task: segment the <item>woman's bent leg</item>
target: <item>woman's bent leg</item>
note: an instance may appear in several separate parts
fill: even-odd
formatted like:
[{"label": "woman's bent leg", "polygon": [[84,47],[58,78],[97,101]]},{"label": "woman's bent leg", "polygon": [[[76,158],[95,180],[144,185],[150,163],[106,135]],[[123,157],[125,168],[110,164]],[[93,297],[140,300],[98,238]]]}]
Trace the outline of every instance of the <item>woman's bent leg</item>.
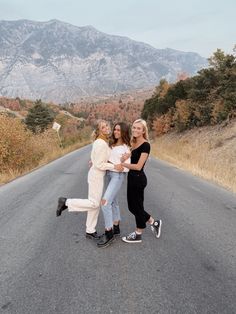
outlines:
[{"label": "woman's bent leg", "polygon": [[97,209],[100,205],[101,198],[104,184],[104,174],[106,173],[95,169],[90,169],[88,175],[88,198],[86,199],[67,199],[66,204],[67,207],[68,205],[68,211],[88,211]]},{"label": "woman's bent leg", "polygon": [[68,205],[68,211],[71,212],[78,212],[89,211],[93,211],[99,207],[99,202],[95,201],[97,200],[83,199],[67,199],[66,204],[67,207]]},{"label": "woman's bent leg", "polygon": [[88,176],[88,199],[67,199],[66,204],[67,207],[68,205],[68,211],[73,212],[87,211],[88,212],[86,224],[86,231],[87,233],[91,233],[95,232],[100,207],[100,203],[102,195],[104,182],[104,172],[99,171],[95,169],[90,169]]}]

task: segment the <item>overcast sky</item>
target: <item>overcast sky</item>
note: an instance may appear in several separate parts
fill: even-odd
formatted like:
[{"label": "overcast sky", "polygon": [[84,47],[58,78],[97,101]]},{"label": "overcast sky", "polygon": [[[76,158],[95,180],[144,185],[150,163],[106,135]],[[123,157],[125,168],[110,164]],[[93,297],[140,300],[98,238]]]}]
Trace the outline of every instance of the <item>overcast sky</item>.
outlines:
[{"label": "overcast sky", "polygon": [[0,0],[0,20],[11,20],[26,19],[38,21],[47,21],[53,19],[57,19],[78,26],[92,25],[97,29],[109,34],[125,36],[135,40],[147,43],[157,48],[171,48],[183,51],[192,51],[197,52],[203,56],[208,58],[218,47],[228,53],[232,52],[233,47],[236,43],[236,0],[172,0],[167,1],[163,0],[66,0]]}]

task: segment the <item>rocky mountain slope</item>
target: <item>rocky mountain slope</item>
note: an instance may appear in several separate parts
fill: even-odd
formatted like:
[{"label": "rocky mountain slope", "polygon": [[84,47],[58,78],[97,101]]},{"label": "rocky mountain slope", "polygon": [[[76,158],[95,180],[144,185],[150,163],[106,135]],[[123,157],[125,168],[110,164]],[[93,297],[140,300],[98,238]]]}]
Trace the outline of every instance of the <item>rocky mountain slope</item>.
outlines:
[{"label": "rocky mountain slope", "polygon": [[103,33],[90,26],[79,27],[55,20],[44,22],[37,22],[26,20],[0,21],[0,96],[29,98],[34,99],[40,98],[45,101],[65,102],[78,100],[82,97],[118,93],[126,90],[137,89],[157,85],[161,77],[173,82],[179,73],[186,72],[191,76],[207,64],[206,60],[196,53],[188,52],[182,52],[171,49],[156,49],[144,43],[134,41],[126,37],[114,36]]}]

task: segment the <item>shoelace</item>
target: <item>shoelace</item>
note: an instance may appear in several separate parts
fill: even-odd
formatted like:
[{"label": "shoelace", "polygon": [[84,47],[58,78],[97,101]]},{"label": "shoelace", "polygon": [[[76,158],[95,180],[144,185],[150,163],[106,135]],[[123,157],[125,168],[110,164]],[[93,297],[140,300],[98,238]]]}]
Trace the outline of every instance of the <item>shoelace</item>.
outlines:
[{"label": "shoelace", "polygon": [[134,232],[130,233],[127,237],[127,239],[135,239],[136,237],[136,232]]}]

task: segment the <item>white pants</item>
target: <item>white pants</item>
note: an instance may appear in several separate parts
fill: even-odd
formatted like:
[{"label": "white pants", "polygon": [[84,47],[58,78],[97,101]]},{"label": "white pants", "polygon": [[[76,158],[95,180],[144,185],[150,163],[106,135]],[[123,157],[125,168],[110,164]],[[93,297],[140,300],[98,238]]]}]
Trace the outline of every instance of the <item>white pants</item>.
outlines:
[{"label": "white pants", "polygon": [[104,183],[104,178],[105,172],[97,169],[93,167],[91,167],[88,174],[88,199],[67,199],[66,204],[69,212],[78,212],[87,211],[86,230],[87,233],[92,233],[96,231],[96,227],[99,213],[101,200],[103,191]]}]

